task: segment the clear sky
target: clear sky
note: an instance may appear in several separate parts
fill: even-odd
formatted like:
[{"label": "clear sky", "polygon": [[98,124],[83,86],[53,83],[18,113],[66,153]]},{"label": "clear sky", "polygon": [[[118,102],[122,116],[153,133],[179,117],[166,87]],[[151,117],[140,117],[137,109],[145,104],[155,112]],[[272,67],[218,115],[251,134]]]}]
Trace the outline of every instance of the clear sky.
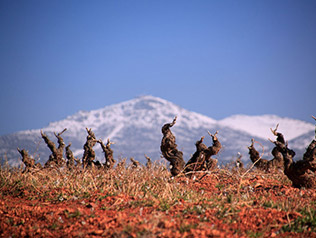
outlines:
[{"label": "clear sky", "polygon": [[37,129],[47,126],[49,122],[60,120],[81,110],[91,110],[128,100],[140,95],[151,95],[163,98],[192,111],[198,112],[218,120],[234,114],[244,114],[253,115],[272,114],[313,122],[310,115],[316,115],[316,0],[268,0],[256,1],[196,0],[122,1],[116,0],[88,1],[70,0],[64,1],[26,0],[0,0],[0,135],[28,129]]}]

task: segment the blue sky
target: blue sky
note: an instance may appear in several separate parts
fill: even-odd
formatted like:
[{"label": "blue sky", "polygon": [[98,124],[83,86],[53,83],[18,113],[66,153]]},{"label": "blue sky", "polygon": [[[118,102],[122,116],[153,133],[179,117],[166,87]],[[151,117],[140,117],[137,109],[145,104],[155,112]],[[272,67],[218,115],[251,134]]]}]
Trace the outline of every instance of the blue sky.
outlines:
[{"label": "blue sky", "polygon": [[311,116],[316,114],[316,1],[311,0],[297,1],[288,0],[270,1],[212,1],[208,0],[186,1],[136,1],[84,1],[0,0],[0,112],[0,135],[28,129],[37,129],[47,126],[49,122],[60,120],[81,110],[91,110],[128,100],[140,95],[153,95],[173,102],[189,110],[204,114],[215,119],[221,119],[234,114],[246,114],[251,115],[272,114],[313,122]]}]

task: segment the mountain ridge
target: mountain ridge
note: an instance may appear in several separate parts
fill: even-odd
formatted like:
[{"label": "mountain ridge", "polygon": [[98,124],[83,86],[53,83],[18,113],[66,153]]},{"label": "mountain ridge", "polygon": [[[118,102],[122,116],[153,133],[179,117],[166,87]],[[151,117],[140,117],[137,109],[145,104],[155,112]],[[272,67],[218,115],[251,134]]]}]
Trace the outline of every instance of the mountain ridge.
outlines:
[{"label": "mountain ridge", "polygon": [[271,137],[271,133],[269,128],[275,128],[278,123],[279,125],[278,129],[283,133],[287,140],[291,140],[311,131],[314,129],[314,125],[310,123],[303,121],[295,119],[284,117],[280,117],[276,115],[270,114],[266,114],[258,116],[257,115],[253,116],[238,114],[223,119],[219,121],[220,124],[231,127],[231,128],[240,130],[245,131],[252,135],[261,137],[262,138],[267,138]]},{"label": "mountain ridge", "polygon": [[[96,135],[97,139],[101,138],[104,142],[108,138],[117,143],[112,146],[115,158],[124,157],[133,157],[144,162],[144,153],[156,160],[160,158],[160,142],[162,137],[161,130],[162,125],[172,121],[174,116],[178,116],[177,124],[171,129],[175,135],[180,150],[183,150],[185,159],[188,160],[190,156],[195,150],[195,143],[202,136],[206,136],[205,144],[210,145],[212,140],[207,136],[208,129],[212,132],[219,131],[219,138],[224,147],[217,157],[223,162],[233,158],[238,152],[242,152],[245,161],[247,161],[247,147],[250,143],[251,138],[254,138],[264,145],[266,151],[273,146],[267,139],[273,137],[269,127],[274,128],[278,120],[288,124],[295,123],[296,127],[291,126],[291,128],[298,128],[297,137],[294,132],[288,136],[292,139],[290,141],[287,137],[287,132],[283,132],[281,128],[282,124],[280,122],[280,132],[284,133],[285,137],[289,141],[289,145],[295,147],[295,145],[290,142],[299,137],[304,137],[305,134],[311,136],[315,126],[310,123],[292,119],[283,118],[273,115],[253,116],[241,115],[236,115],[217,121],[214,119],[198,113],[189,111],[173,103],[161,98],[150,96],[137,97],[137,98],[91,111],[80,111],[59,121],[52,122],[46,127],[41,129],[54,141],[56,141],[53,132],[59,132],[65,128],[69,128],[63,135],[66,144],[72,142],[72,149],[75,156],[81,157],[83,153],[83,146],[85,142],[86,134],[85,128],[92,128]],[[50,152],[40,137],[40,129],[34,129],[14,133],[4,136],[0,136],[0,157],[7,155],[10,164],[17,164],[21,161],[18,153],[16,147],[24,148],[30,151],[30,154],[35,154],[39,161],[43,163],[47,160]],[[96,146],[95,149],[98,160],[104,160],[101,149]],[[255,128],[259,126],[263,128],[253,133],[246,128]],[[265,138],[257,132],[263,130],[265,130],[269,136]],[[263,122],[259,123],[250,123],[252,117],[258,121],[263,118]],[[300,152],[305,147],[300,145],[299,147]],[[275,119],[271,121],[271,116]]]}]

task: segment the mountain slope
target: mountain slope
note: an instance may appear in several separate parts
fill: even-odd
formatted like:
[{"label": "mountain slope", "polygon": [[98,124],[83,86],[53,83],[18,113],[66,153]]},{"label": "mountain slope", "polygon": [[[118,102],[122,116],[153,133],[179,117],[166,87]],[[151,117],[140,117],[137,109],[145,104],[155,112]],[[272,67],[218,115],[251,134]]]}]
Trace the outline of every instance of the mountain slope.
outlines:
[{"label": "mountain slope", "polygon": [[[219,121],[213,119],[194,112],[186,110],[170,102],[160,98],[149,96],[143,96],[124,102],[88,112],[81,111],[60,121],[50,123],[43,131],[55,142],[58,142],[52,132],[61,132],[65,127],[69,129],[62,135],[66,144],[72,143],[71,149],[73,150],[75,156],[81,158],[83,153],[83,146],[85,142],[87,134],[85,128],[92,128],[97,138],[101,138],[104,141],[109,138],[116,143],[112,146],[115,158],[133,157],[138,160],[145,162],[144,154],[146,154],[154,160],[160,159],[160,144],[162,136],[161,129],[163,124],[171,122],[176,114],[178,118],[176,125],[171,129],[175,135],[179,149],[183,151],[185,160],[189,159],[191,154],[195,153],[195,143],[202,136],[206,136],[205,145],[211,145],[211,138],[207,134],[207,130],[213,133],[217,130],[219,131],[218,137],[222,144],[223,148],[217,157],[221,162],[231,160],[239,152],[242,152],[244,161],[249,161],[247,147],[250,143],[251,138],[254,138],[265,146],[265,151],[270,151],[273,145],[266,138],[273,138],[272,134],[269,130],[270,127],[275,127],[276,121],[280,122],[280,132],[283,123],[293,128],[291,119],[282,119],[282,125],[279,117],[274,116],[266,116],[255,118],[244,116],[235,116]],[[28,130],[0,137],[0,158],[7,158],[11,165],[17,165],[21,163],[21,159],[16,149],[18,147],[28,149],[26,150],[43,164],[48,158],[50,152],[40,136],[40,130]],[[299,121],[304,126],[296,128],[300,135],[310,127],[314,130],[314,126],[307,123]],[[103,155],[100,147],[97,143],[95,149],[98,160],[104,161]],[[250,125],[252,120],[258,121],[249,126],[245,126],[244,122],[248,121],[248,125]],[[268,131],[267,137],[261,133],[264,129]],[[276,119],[269,124],[269,120],[273,117]],[[256,131],[249,130],[256,127]],[[265,157],[270,158],[267,152]],[[298,124],[297,120],[292,123]],[[285,137],[289,136],[285,132]],[[295,134],[290,134],[291,138]],[[259,152],[263,149],[258,148]]]},{"label": "mountain slope", "polygon": [[[104,142],[108,138],[117,143],[113,146],[115,156],[128,157],[134,156],[138,159],[143,159],[145,153],[154,158],[159,158],[160,141],[162,137],[161,131],[161,127],[164,123],[171,122],[176,114],[179,118],[177,125],[178,129],[187,130],[195,130],[199,128],[209,128],[217,123],[216,121],[203,115],[188,111],[172,103],[162,99],[150,96],[144,96],[128,101],[88,112],[81,111],[60,121],[50,123],[43,131],[55,142],[57,141],[52,132],[59,132],[65,128],[69,128],[63,135],[66,144],[72,142],[71,148],[76,156],[81,157],[83,152],[83,146],[86,136],[86,127],[92,128],[95,133],[97,138],[101,138]],[[0,137],[0,156],[7,157],[11,164],[16,164],[20,157],[16,149],[17,147],[29,149],[30,154],[40,158],[40,162],[44,163],[47,159],[50,153],[40,136],[40,130],[31,130],[29,131],[24,131]],[[100,147],[96,145],[95,149],[99,160],[103,159]],[[184,138],[184,142],[191,140]]]},{"label": "mountain slope", "polygon": [[278,130],[283,133],[283,134],[287,140],[291,140],[297,137],[314,130],[314,125],[306,122],[294,119],[289,118],[285,118],[279,117],[275,115],[249,116],[245,115],[234,115],[219,121],[218,123],[223,126],[227,126],[233,129],[244,131],[251,135],[263,138],[263,139],[272,138],[272,134],[270,128],[274,129],[278,123],[279,125]]}]

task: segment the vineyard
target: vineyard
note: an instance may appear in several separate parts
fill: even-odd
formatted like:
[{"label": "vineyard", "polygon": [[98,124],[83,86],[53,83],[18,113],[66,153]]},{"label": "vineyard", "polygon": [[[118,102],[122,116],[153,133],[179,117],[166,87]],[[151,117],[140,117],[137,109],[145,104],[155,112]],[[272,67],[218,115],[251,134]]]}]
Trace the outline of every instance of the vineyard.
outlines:
[{"label": "vineyard", "polygon": [[[183,158],[183,153],[177,148],[176,139],[171,129],[176,123],[177,117],[170,123],[166,123],[162,128],[161,152],[164,160],[154,162],[147,156],[147,164],[143,165],[133,158],[128,162],[126,158],[116,161],[113,156],[110,138],[105,145],[102,140],[98,140],[91,129],[86,128],[87,136],[82,158],[75,158],[70,148],[71,144],[65,145],[62,135],[67,129],[55,134],[58,141],[58,147],[41,131],[41,136],[51,151],[51,155],[45,165],[37,164],[25,149],[19,149],[24,166],[20,168],[12,168],[3,164],[0,170],[0,237],[161,237],[316,237],[316,139],[310,143],[302,159],[292,160],[296,153],[289,148],[283,135],[278,130],[278,126],[270,131],[276,138],[272,152],[272,160],[262,158],[258,143],[250,138],[249,157],[250,165],[244,166],[239,155],[235,163],[219,168],[215,156],[223,147],[217,137],[218,132],[209,133],[214,144],[208,146],[203,143],[203,135],[196,143],[196,150],[186,164]],[[94,147],[98,144],[102,147],[105,158],[105,164],[95,161]]]}]

